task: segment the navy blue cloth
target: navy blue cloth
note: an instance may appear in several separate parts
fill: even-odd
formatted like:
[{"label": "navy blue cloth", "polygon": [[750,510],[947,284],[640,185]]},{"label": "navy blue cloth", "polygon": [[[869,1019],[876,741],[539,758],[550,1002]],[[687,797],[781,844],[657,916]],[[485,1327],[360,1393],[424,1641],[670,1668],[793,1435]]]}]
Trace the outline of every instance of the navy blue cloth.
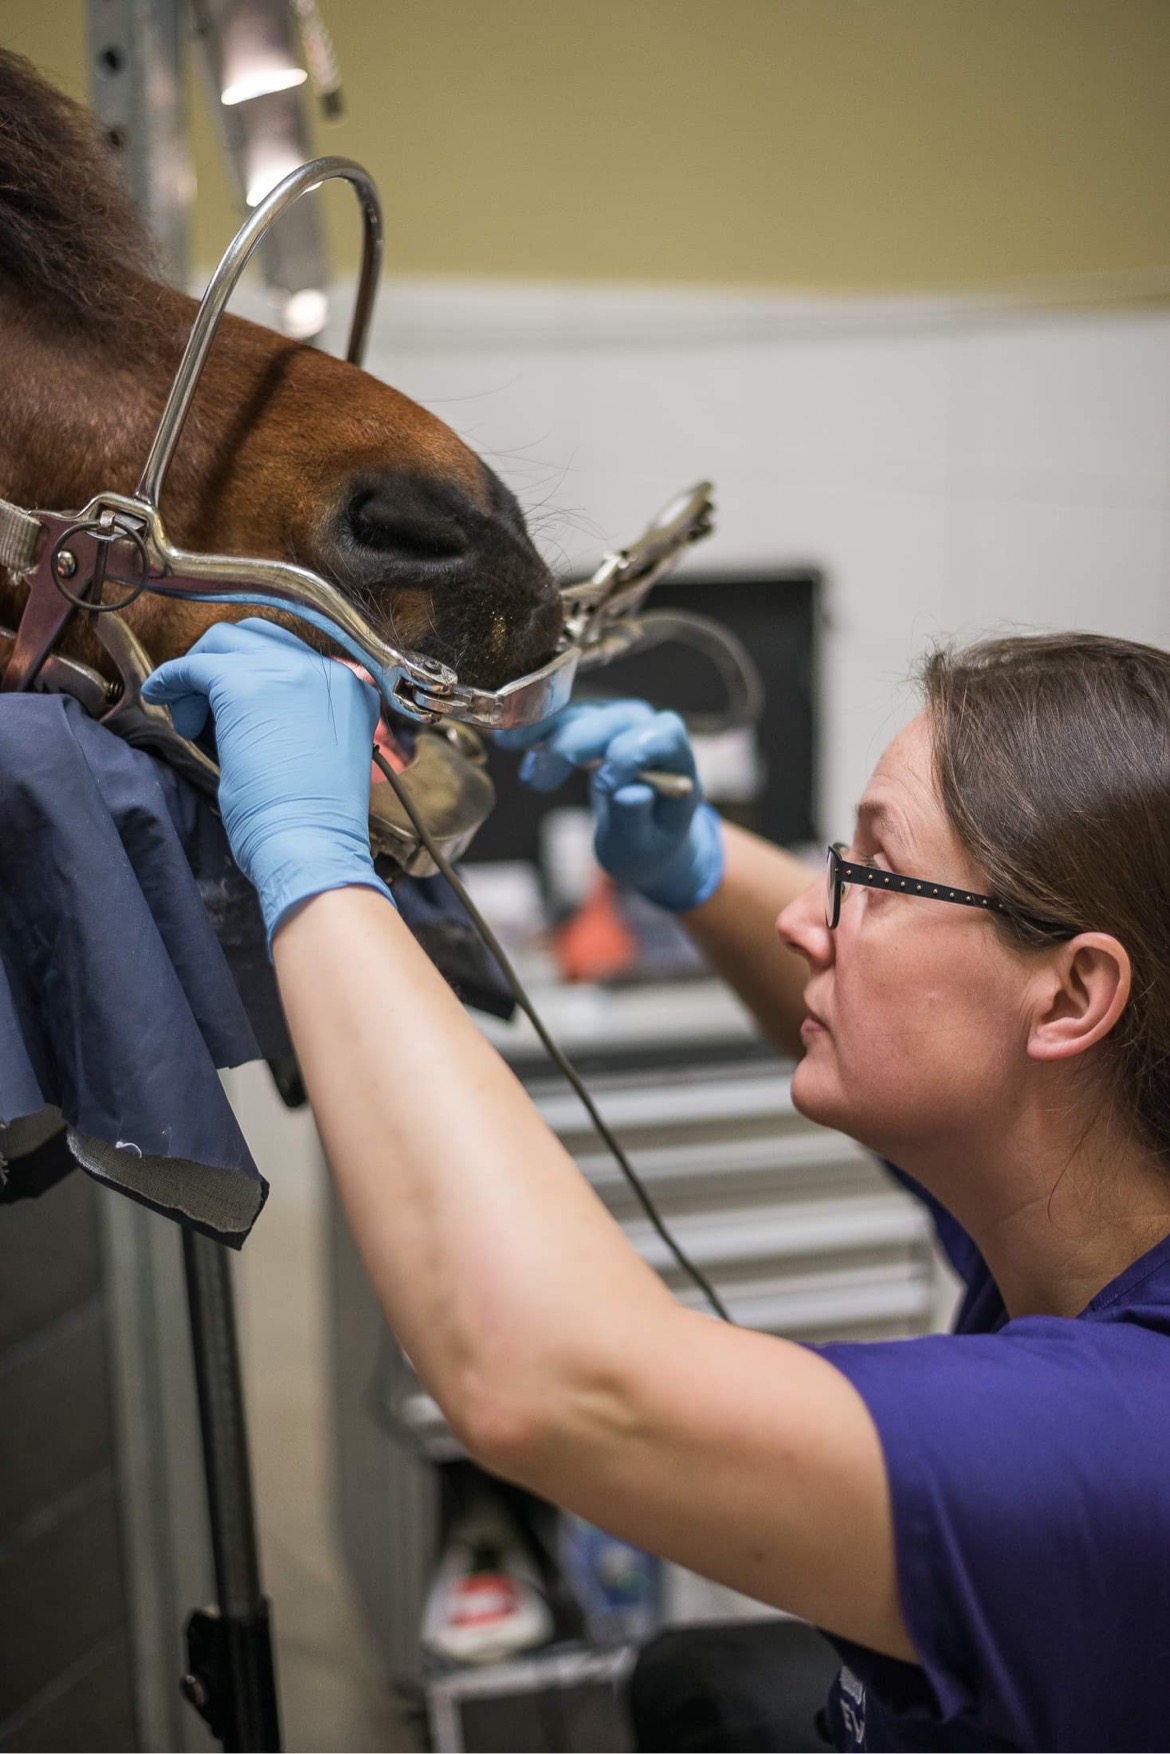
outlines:
[{"label": "navy blue cloth", "polygon": [[879,1430],[890,1482],[901,1607],[921,1667],[834,1638],[846,1665],[831,1696],[829,1716],[838,1749],[950,1749],[1170,1750],[1170,1237],[1162,1241],[1100,1292],[1076,1318],[1032,1316],[1009,1321],[996,1285],[971,1239],[943,1214],[943,1243],[968,1285],[955,1333],[900,1341],[817,1347],[859,1390]]},{"label": "navy blue cloth", "polygon": [[[0,698],[0,1200],[36,1194],[66,1168],[63,1136],[46,1138],[44,1124],[6,1126],[55,1108],[63,1112],[70,1159],[145,1204],[239,1247],[268,1194],[221,1088],[216,1069],[258,1058],[287,1062],[292,1053],[255,891],[233,862],[222,823],[207,797],[160,758],[114,737],[66,696],[27,694]],[[514,1007],[501,972],[481,944],[445,879],[396,880],[396,899],[413,932],[464,1002],[508,1017]]]},{"label": "navy blue cloth", "polygon": [[448,881],[440,873],[427,878],[395,879],[390,863],[377,860],[378,873],[393,887],[394,897],[404,922],[463,1003],[506,1020],[514,1015],[516,1004],[501,967],[485,946]]},{"label": "navy blue cloth", "polygon": [[[215,1071],[259,1056],[261,1050],[193,871],[189,851],[206,870],[211,902],[244,882],[231,864],[222,829],[206,802],[164,764],[98,727],[69,697],[33,694],[0,698],[0,1122],[12,1122],[52,1106],[62,1110],[73,1155],[90,1173],[160,1211],[239,1247],[267,1194]],[[247,896],[235,891],[246,921],[235,950],[248,961]]]}]

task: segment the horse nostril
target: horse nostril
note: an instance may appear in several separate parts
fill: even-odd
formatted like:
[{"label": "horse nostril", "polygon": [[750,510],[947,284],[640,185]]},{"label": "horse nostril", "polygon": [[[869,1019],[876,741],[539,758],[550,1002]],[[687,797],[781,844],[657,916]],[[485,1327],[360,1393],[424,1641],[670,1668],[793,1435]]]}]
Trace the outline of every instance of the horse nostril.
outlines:
[{"label": "horse nostril", "polygon": [[433,490],[430,483],[400,478],[396,481],[364,485],[351,494],[345,517],[351,539],[362,548],[385,557],[422,565],[439,564],[464,559],[470,547],[470,536],[452,507],[450,494]]}]

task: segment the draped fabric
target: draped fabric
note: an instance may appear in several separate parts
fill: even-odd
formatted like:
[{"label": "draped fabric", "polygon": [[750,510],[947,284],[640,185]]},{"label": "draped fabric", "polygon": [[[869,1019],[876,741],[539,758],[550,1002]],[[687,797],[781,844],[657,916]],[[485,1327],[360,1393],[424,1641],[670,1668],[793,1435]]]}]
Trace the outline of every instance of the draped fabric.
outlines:
[{"label": "draped fabric", "polygon": [[[14,1123],[56,1107],[64,1118],[69,1149],[88,1172],[150,1206],[239,1247],[268,1194],[221,1087],[216,1070],[260,1056],[260,1044],[202,895],[188,849],[220,914],[247,921],[248,887],[231,864],[222,830],[211,808],[164,764],[103,730],[68,696],[8,695],[0,703],[0,1123]],[[237,927],[230,951],[243,965],[255,957],[246,925]],[[270,1031],[277,1018],[260,1008],[261,1025]]]},{"label": "draped fabric", "polygon": [[[61,1172],[66,1151],[91,1174],[153,1208],[239,1247],[268,1195],[222,1089],[216,1070],[254,1059],[286,1060],[292,1055],[255,892],[233,862],[220,819],[205,796],[160,759],[105,731],[66,695],[16,694],[0,697],[0,1200],[37,1192]],[[464,1002],[507,1017],[513,1006],[506,987],[444,879],[396,881],[395,892],[403,917]]]}]

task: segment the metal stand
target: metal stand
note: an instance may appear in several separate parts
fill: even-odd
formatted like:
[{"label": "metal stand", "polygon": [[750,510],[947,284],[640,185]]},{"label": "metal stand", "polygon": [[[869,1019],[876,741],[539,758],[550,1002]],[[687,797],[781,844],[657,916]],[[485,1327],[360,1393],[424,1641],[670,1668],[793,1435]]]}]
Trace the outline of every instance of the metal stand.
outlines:
[{"label": "metal stand", "polygon": [[[228,1254],[225,1248],[200,1234],[183,1231],[184,1261],[208,1498],[218,1608],[193,1612],[187,1624],[188,1670],[181,1688],[227,1750],[278,1750],[281,1745],[268,1607],[261,1586]],[[184,46],[188,29],[185,0],[88,0],[90,97],[107,130],[107,143],[124,157],[130,188],[161,248],[171,278],[181,287],[186,279],[188,218],[192,185],[184,109]]]},{"label": "metal stand", "polygon": [[218,1606],[194,1611],[187,1624],[188,1672],[182,1679],[182,1690],[227,1750],[280,1750],[281,1742],[268,1601],[262,1592],[229,1259],[226,1247],[185,1228],[183,1245]]}]

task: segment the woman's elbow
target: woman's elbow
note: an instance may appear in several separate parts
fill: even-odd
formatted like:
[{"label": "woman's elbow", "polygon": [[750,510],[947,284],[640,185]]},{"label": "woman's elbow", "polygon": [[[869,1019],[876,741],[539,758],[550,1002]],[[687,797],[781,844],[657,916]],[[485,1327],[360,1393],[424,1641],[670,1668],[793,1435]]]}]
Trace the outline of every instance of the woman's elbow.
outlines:
[{"label": "woman's elbow", "polygon": [[596,1358],[577,1355],[547,1361],[547,1367],[536,1371],[498,1369],[466,1374],[448,1416],[453,1431],[474,1461],[490,1471],[540,1493],[555,1497],[587,1456],[596,1455],[629,1437],[639,1424],[628,1369],[602,1367]]},{"label": "woman's elbow", "polygon": [[536,1400],[491,1374],[463,1381],[443,1408],[452,1433],[471,1459],[489,1472],[520,1484],[534,1485],[533,1474],[540,1472],[540,1458],[548,1453],[550,1436],[548,1422]]}]

